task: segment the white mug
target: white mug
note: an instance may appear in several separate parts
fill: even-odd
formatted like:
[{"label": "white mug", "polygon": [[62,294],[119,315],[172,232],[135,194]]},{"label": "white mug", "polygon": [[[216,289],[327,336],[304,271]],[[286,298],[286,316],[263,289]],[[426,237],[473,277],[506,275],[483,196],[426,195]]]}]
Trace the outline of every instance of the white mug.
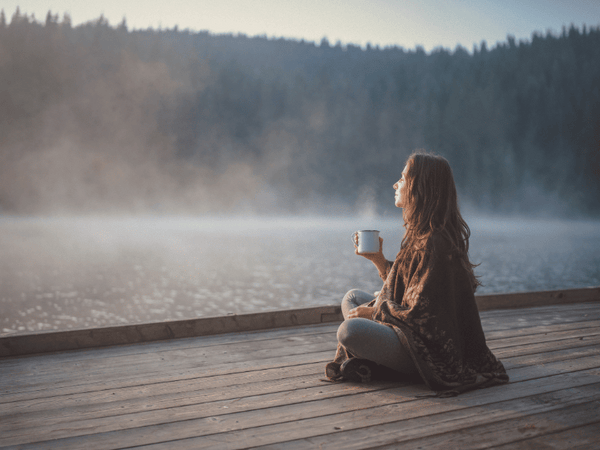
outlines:
[{"label": "white mug", "polygon": [[361,230],[356,232],[352,235],[352,239],[354,243],[358,245],[358,253],[376,253],[380,250],[379,235],[379,230]]}]

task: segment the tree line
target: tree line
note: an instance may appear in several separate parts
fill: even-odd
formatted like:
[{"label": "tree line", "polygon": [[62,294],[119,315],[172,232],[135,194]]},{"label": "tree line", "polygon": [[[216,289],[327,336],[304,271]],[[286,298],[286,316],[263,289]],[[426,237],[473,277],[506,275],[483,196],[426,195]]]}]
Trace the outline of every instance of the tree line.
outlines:
[{"label": "tree line", "polygon": [[451,163],[464,206],[501,213],[525,212],[597,216],[600,212],[600,27],[564,27],[560,33],[533,34],[530,40],[517,41],[512,37],[490,49],[484,42],[469,52],[463,48],[432,50],[330,44],[325,38],[319,43],[171,29],[128,30],[126,20],[112,27],[104,17],[73,28],[69,17],[49,13],[43,23],[16,10],[10,21],[0,14],[0,211],[21,214],[61,212],[317,212],[342,213],[367,209],[383,212],[391,203],[391,186],[398,178],[407,155],[421,147],[445,156]]}]

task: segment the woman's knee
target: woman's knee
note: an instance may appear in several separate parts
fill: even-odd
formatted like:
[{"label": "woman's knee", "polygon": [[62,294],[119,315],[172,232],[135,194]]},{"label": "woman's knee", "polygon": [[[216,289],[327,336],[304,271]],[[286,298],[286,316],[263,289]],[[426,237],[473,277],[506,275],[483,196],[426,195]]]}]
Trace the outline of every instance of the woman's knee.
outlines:
[{"label": "woman's knee", "polygon": [[342,302],[342,304],[349,302],[350,302],[354,303],[357,297],[357,293],[360,291],[357,289],[350,289],[344,296]]},{"label": "woman's knee", "polygon": [[352,289],[346,293],[342,300],[341,305],[342,312],[344,319],[348,319],[347,318],[349,311],[353,309],[359,305],[356,302],[356,293],[357,289]]},{"label": "woman's knee", "polygon": [[357,318],[344,320],[339,327],[337,332],[337,336],[338,342],[344,346],[344,347],[351,348],[355,347],[355,343],[362,341],[361,336],[364,332],[365,328],[363,322],[369,319]]},{"label": "woman's knee", "polygon": [[371,301],[374,297],[374,296],[366,292],[359,289],[352,289],[346,293],[341,303],[342,311],[344,318],[346,319],[349,311],[359,306],[367,303]]}]

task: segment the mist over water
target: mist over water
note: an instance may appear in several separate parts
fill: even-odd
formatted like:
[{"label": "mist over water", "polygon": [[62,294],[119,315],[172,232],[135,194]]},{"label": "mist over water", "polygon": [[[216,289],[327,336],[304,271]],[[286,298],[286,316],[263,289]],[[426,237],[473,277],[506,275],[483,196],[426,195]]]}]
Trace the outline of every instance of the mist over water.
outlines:
[{"label": "mist over water", "polygon": [[[401,214],[381,219],[366,207],[363,213],[353,218],[295,217],[142,217],[0,218],[0,333],[5,334],[43,330],[59,330],[254,312],[270,310],[338,304],[346,291],[354,287],[374,292],[382,286],[372,263],[355,255],[350,236],[357,229],[379,229],[384,240],[384,254],[391,260],[398,251],[403,232]],[[484,285],[477,293],[510,292],[600,286],[600,223],[593,221],[560,221],[527,219],[466,217],[472,230],[471,259],[480,264],[476,271]]]},{"label": "mist over water", "polygon": [[599,285],[600,223],[592,221],[553,221],[549,217],[599,217],[598,146],[600,28],[567,30],[560,35],[532,36],[532,42],[510,42],[468,53],[462,49],[433,51],[347,47],[241,36],[218,36],[174,30],[128,30],[125,24],[112,28],[104,18],[73,28],[69,19],[48,15],[45,25],[16,11],[9,24],[0,21],[0,301],[0,333],[103,326],[302,307],[338,303],[348,288],[378,290],[382,283],[370,262],[354,255],[350,234],[359,229],[381,229],[386,257],[394,259],[403,233],[400,211],[393,207],[392,184],[398,179],[409,154],[420,147],[443,155],[451,162],[464,211],[538,215],[539,219],[466,217],[472,229],[471,254],[484,285],[478,292],[508,292]]}]

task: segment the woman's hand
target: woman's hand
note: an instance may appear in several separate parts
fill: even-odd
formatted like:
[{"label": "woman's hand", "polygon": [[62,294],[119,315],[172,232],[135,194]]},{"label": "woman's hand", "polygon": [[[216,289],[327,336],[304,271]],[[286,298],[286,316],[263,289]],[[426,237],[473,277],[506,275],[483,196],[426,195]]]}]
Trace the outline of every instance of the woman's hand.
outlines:
[{"label": "woman's hand", "polygon": [[348,318],[363,318],[367,319],[372,320],[372,317],[374,309],[373,307],[363,306],[358,306],[348,312]]},{"label": "woman's hand", "polygon": [[383,255],[382,248],[383,242],[383,238],[379,237],[379,244],[380,244],[378,252],[370,253],[359,253],[358,250],[358,237],[359,236],[355,235],[354,240],[355,254],[363,257],[371,261],[381,260],[385,260],[385,257]]}]

